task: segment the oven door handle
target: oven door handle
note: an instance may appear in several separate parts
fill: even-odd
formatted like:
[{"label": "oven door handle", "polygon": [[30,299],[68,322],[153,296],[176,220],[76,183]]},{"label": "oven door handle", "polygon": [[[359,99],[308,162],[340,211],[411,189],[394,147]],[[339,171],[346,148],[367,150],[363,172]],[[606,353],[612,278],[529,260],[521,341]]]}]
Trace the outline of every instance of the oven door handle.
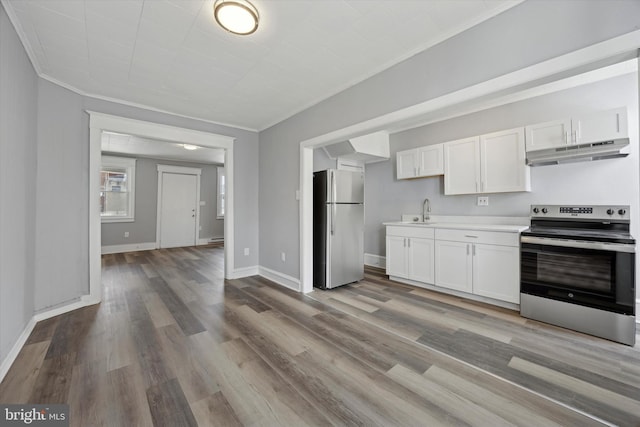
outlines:
[{"label": "oven door handle", "polygon": [[521,243],[538,244],[552,246],[599,250],[606,251],[631,253],[635,253],[635,245],[627,244],[610,243],[586,241],[580,241],[560,239],[549,238],[529,236],[521,236]]}]

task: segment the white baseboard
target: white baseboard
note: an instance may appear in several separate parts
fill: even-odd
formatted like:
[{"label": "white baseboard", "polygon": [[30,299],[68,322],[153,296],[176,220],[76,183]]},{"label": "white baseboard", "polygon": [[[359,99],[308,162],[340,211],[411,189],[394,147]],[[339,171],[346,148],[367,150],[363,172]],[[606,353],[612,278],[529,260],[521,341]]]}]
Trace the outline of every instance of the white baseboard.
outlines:
[{"label": "white baseboard", "polygon": [[116,245],[102,246],[101,251],[102,254],[110,254],[130,252],[151,250],[157,249],[156,242],[147,242],[145,243],[141,243],[120,245]]},{"label": "white baseboard", "polygon": [[364,253],[364,264],[368,266],[376,267],[384,269],[386,268],[386,257],[373,254]]},{"label": "white baseboard", "polygon": [[65,305],[42,311],[34,314],[33,319],[37,322],[51,318],[81,308],[99,303],[101,302],[93,298],[89,295],[81,296],[79,300],[75,300]]},{"label": "white baseboard", "polygon": [[2,381],[16,359],[21,350],[26,342],[29,336],[33,330],[37,322],[33,316],[24,328],[24,329],[11,349],[0,365],[0,383]]},{"label": "white baseboard", "polygon": [[17,357],[37,323],[38,322],[44,320],[84,307],[101,302],[88,295],[84,295],[78,300],[73,301],[68,304],[34,314],[28,323],[16,342],[0,365],[0,383],[2,381]]},{"label": "white baseboard", "polygon": [[300,280],[291,276],[278,272],[262,266],[259,266],[259,275],[276,283],[292,290],[299,292],[300,290]]},{"label": "white baseboard", "polygon": [[224,237],[219,237],[217,238],[202,238],[198,240],[197,245],[205,245],[213,243],[222,242],[224,242]]},{"label": "white baseboard", "polygon": [[235,268],[231,276],[232,279],[236,279],[253,276],[258,275],[259,275],[259,267],[257,266],[249,266],[251,267]]}]

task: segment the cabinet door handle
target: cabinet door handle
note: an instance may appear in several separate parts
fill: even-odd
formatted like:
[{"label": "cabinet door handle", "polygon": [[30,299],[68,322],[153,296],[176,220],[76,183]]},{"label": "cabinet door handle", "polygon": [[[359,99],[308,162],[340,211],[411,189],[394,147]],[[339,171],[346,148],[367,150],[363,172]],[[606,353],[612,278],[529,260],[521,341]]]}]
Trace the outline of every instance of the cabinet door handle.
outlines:
[{"label": "cabinet door handle", "polygon": [[618,114],[620,113],[616,114],[616,121],[617,133],[621,132],[620,131],[620,114]]},{"label": "cabinet door handle", "polygon": [[409,247],[411,247],[410,242],[411,244],[411,240],[409,237],[407,240],[407,247],[411,248]]},{"label": "cabinet door handle", "polygon": [[465,237],[470,238],[478,238],[478,236],[472,235],[465,235]]},{"label": "cabinet door handle", "polygon": [[466,254],[469,255],[469,244],[467,244],[466,247]]},{"label": "cabinet door handle", "polygon": [[405,238],[403,238],[403,247],[406,247],[407,245],[407,239]]},{"label": "cabinet door handle", "polygon": [[476,180],[475,185],[476,192],[478,192],[478,183]]},{"label": "cabinet door handle", "polygon": [[564,140],[565,138],[565,144],[568,144],[569,142],[569,131],[565,131]]},{"label": "cabinet door handle", "polygon": [[474,244],[470,245],[472,246],[472,255],[475,256],[476,254],[476,248]]}]

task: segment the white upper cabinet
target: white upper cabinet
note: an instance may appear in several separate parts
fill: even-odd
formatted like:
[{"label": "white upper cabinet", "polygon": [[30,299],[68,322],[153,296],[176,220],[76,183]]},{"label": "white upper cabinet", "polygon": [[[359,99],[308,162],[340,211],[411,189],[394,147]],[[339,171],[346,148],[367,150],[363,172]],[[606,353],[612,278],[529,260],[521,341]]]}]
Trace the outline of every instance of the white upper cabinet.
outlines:
[{"label": "white upper cabinet", "polygon": [[526,126],[525,130],[526,136],[526,151],[530,151],[558,147],[569,144],[571,140],[571,119],[565,119],[536,124],[537,125]]},{"label": "white upper cabinet", "polygon": [[445,143],[445,194],[449,195],[460,194],[530,191],[530,170],[526,163],[524,133],[524,128],[517,128]]},{"label": "white upper cabinet", "polygon": [[628,131],[627,112],[627,108],[620,108],[596,113],[572,119],[572,128],[575,144],[583,144],[625,138],[629,137]]},{"label": "white upper cabinet", "polygon": [[481,176],[481,192],[486,193],[530,191],[530,168],[526,165],[525,136],[523,127],[484,135],[480,136]]},{"label": "white upper cabinet", "polygon": [[417,149],[402,151],[396,153],[397,173],[397,179],[406,179],[413,178],[417,177]]},{"label": "white upper cabinet", "polygon": [[473,137],[445,143],[444,150],[444,172],[445,194],[463,194],[476,193],[480,192],[480,182],[481,178],[480,169],[480,150],[479,137]]},{"label": "white upper cabinet", "polygon": [[628,137],[627,109],[623,107],[576,117],[571,119],[558,120],[527,126],[525,130],[526,134],[526,151],[532,151],[550,148],[554,148],[577,144],[584,144],[619,139]]},{"label": "white upper cabinet", "polygon": [[437,144],[434,145],[417,148],[418,165],[419,169],[418,174],[420,176],[427,176],[442,175],[444,172],[444,159],[443,154],[444,144]]},{"label": "white upper cabinet", "polygon": [[441,175],[444,173],[443,144],[436,144],[434,145],[420,147],[415,149],[397,152],[396,156],[397,166],[397,179],[405,179]]}]

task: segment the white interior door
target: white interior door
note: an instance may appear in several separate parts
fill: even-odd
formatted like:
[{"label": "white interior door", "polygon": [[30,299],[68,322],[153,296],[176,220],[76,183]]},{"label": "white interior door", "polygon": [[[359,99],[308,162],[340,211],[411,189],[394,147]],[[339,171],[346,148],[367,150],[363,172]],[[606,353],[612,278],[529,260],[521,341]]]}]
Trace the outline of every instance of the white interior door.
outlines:
[{"label": "white interior door", "polygon": [[166,172],[161,174],[162,178],[162,183],[160,207],[160,248],[191,246],[196,245],[197,210],[198,206],[198,177],[194,175]]}]

